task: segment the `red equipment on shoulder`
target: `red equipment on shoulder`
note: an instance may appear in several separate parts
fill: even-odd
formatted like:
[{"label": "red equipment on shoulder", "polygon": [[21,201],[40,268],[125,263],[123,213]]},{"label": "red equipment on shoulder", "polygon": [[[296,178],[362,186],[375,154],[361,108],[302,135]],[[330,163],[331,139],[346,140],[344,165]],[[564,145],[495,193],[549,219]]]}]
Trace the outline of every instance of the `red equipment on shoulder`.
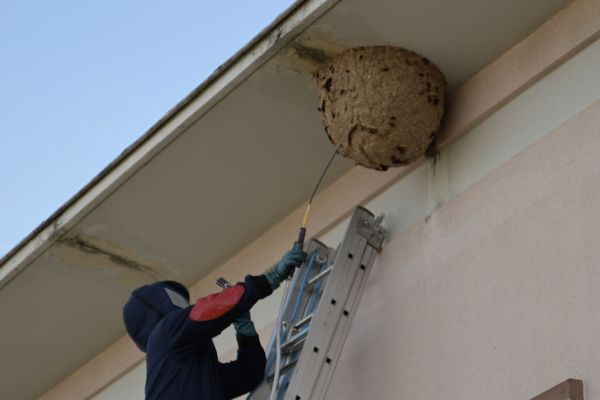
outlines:
[{"label": "red equipment on shoulder", "polygon": [[192,308],[189,314],[189,319],[199,322],[213,320],[218,318],[224,315],[228,312],[233,309],[245,292],[245,288],[241,283],[219,292],[199,299]]}]

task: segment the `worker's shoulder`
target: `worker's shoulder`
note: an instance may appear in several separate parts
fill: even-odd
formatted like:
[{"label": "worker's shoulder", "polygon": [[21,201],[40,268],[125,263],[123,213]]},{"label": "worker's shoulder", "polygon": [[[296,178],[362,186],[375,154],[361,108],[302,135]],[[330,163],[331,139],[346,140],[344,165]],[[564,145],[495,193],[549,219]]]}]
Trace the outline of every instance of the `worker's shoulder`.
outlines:
[{"label": "worker's shoulder", "polygon": [[174,310],[166,314],[163,319],[159,322],[153,330],[151,334],[151,338],[155,336],[155,340],[164,340],[169,337],[170,337],[179,330],[184,328],[184,326],[189,319],[189,315],[192,305],[181,309]]}]

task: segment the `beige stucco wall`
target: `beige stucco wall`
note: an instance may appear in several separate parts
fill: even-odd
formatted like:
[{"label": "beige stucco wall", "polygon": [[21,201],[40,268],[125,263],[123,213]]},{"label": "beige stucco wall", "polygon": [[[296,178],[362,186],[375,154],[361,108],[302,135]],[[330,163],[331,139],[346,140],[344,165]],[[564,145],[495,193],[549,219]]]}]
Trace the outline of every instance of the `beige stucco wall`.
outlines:
[{"label": "beige stucco wall", "polygon": [[527,399],[570,377],[584,379],[587,399],[600,399],[600,211],[600,101],[586,111],[496,169],[483,179],[389,243],[380,257],[358,311],[329,393],[331,399]]}]

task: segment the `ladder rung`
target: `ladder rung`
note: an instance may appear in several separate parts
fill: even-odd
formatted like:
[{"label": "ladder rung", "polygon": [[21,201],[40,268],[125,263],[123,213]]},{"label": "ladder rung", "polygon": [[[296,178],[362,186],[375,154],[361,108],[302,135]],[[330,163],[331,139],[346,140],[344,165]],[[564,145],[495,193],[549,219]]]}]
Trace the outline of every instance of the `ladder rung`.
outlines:
[{"label": "ladder rung", "polygon": [[310,322],[314,314],[310,314],[302,319],[296,323],[293,327],[294,330],[298,330],[304,326],[309,322]]},{"label": "ladder rung", "polygon": [[[282,376],[290,370],[294,368],[297,363],[298,359],[290,362],[281,368],[279,376],[281,377]],[[267,382],[272,383],[274,379],[274,372],[267,377]]]},{"label": "ladder rung", "polygon": [[306,329],[301,332],[291,337],[290,338],[285,345],[281,348],[282,353],[289,353],[301,344],[303,343],[306,338],[307,334],[308,336],[309,329]]},{"label": "ladder rung", "polygon": [[307,288],[309,288],[313,285],[318,281],[326,276],[332,271],[333,267],[334,266],[331,266],[329,267],[318,274],[316,275],[307,282]]}]

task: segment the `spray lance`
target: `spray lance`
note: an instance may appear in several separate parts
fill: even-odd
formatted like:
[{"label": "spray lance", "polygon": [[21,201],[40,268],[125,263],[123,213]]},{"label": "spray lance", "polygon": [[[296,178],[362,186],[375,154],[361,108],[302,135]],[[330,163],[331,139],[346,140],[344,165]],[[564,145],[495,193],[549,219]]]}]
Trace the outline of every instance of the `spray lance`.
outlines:
[{"label": "spray lance", "polygon": [[339,145],[338,145],[329,160],[327,164],[322,172],[312,193],[309,199],[305,212],[302,223],[300,227],[297,240],[294,244],[294,248],[302,250],[304,246],[305,235],[306,233],[306,229],[313,199],[316,194],[325,175],[332,163],[340,147]]}]

